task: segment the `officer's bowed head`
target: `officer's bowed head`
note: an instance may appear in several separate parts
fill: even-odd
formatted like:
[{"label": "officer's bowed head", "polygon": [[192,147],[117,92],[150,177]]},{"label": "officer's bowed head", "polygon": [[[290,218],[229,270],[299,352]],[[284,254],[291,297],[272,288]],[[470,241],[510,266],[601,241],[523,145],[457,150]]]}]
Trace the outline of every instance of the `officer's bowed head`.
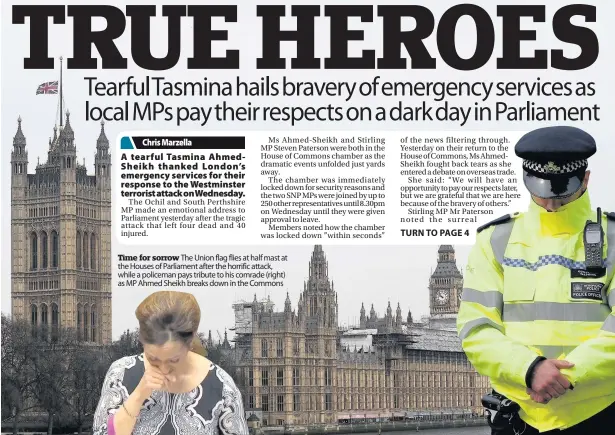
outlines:
[{"label": "officer's bowed head", "polygon": [[581,188],[586,187],[587,179],[586,172],[588,165],[587,159],[596,153],[596,144],[594,138],[586,132],[578,128],[567,126],[554,126],[536,129],[524,135],[515,146],[515,152],[517,156],[523,159],[524,183],[526,187],[533,196],[546,200],[559,200],[574,199]]}]

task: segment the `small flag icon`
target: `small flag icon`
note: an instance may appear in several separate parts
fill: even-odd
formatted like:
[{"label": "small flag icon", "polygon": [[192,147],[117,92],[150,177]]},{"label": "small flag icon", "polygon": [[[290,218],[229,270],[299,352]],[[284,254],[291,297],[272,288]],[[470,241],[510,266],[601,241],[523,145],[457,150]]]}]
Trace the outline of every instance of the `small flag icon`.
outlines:
[{"label": "small flag icon", "polygon": [[57,94],[58,92],[58,81],[54,81],[50,82],[47,82],[42,84],[38,86],[36,93],[36,95],[43,94]]}]

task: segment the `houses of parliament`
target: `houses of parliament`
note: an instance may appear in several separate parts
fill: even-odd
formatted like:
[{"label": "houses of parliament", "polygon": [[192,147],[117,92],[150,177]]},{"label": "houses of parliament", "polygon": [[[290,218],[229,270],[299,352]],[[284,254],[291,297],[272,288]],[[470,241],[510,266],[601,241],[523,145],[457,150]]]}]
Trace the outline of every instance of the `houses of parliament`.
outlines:
[{"label": "houses of parliament", "polygon": [[475,371],[465,356],[456,332],[455,320],[463,287],[463,278],[457,266],[453,246],[445,245],[439,247],[436,267],[429,281],[430,303],[430,316],[420,321],[415,320],[409,311],[405,316],[399,304],[395,308],[389,303],[383,317],[378,317],[372,304],[368,314],[364,305],[359,306],[360,324],[352,328],[341,328],[338,324],[338,297],[328,273],[328,262],[321,246],[315,245],[310,259],[308,276],[295,311],[287,294],[283,311],[276,312],[270,300],[235,303],[235,358],[237,382],[241,385],[247,414],[261,420],[262,425],[299,425],[410,418],[426,414],[482,415],[481,396],[489,390],[489,380]]},{"label": "houses of parliament", "polygon": [[27,127],[19,117],[11,155],[11,286],[12,314],[17,318],[26,319],[33,325],[39,326],[53,336],[60,327],[75,328],[83,341],[101,344],[111,343],[111,157],[109,153],[109,143],[102,123],[94,157],[94,175],[89,175],[85,166],[78,163],[74,132],[70,122],[70,114],[66,113],[65,125],[54,129],[49,141],[46,162],[36,164],[35,173],[28,173],[28,154],[25,130],[39,128],[34,121]]}]

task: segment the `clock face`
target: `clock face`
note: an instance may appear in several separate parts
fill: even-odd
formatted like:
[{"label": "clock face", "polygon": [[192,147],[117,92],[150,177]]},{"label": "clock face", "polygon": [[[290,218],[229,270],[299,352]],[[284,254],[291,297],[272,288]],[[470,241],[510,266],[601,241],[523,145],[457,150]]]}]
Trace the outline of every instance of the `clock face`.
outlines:
[{"label": "clock face", "polygon": [[440,290],[436,293],[435,298],[435,299],[438,304],[438,305],[442,305],[446,303],[448,300],[448,292],[447,292],[443,290]]}]

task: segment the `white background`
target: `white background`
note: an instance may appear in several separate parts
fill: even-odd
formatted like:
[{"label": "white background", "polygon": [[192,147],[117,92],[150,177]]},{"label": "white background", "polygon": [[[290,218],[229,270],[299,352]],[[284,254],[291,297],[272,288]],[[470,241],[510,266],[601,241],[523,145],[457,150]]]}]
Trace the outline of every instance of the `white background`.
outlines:
[{"label": "white background", "polygon": [[[450,69],[438,58],[436,70],[364,71],[257,71],[255,59],[260,55],[260,20],[256,15],[256,2],[245,0],[225,3],[239,4],[239,23],[225,23],[216,19],[213,25],[229,30],[229,43],[215,43],[214,54],[220,56],[225,48],[241,48],[241,76],[243,80],[258,80],[267,73],[278,78],[290,72],[294,80],[369,80],[375,75],[385,76],[390,80],[498,81],[517,80],[521,81],[548,80],[572,81],[583,80],[596,82],[597,94],[594,98],[542,98],[533,100],[544,105],[601,105],[601,122],[575,124],[588,130],[597,140],[599,152],[590,161],[591,176],[590,190],[593,204],[607,210],[615,209],[611,166],[615,156],[612,135],[615,60],[609,44],[615,39],[612,21],[615,5],[612,1],[587,2],[598,5],[598,22],[589,25],[597,33],[601,46],[600,58],[592,67],[582,71],[496,71],[495,62],[501,51],[501,20],[496,17],[497,2],[486,1],[476,2],[490,12],[495,19],[496,45],[491,61],[479,71],[462,72]],[[34,95],[40,83],[58,79],[58,70],[23,70],[23,59],[29,52],[30,36],[29,25],[11,25],[11,2],[2,2],[2,112],[1,116],[2,160],[2,218],[1,222],[2,288],[2,312],[10,312],[10,153],[17,117],[21,115],[30,159],[29,172],[33,172],[38,157],[45,161],[48,141],[57,118],[57,97],[50,95]],[[332,264],[331,271],[339,296],[341,320],[358,316],[359,301],[373,302],[381,315],[389,301],[401,300],[404,314],[409,306],[418,314],[428,312],[426,287],[431,268],[435,266],[437,245],[420,247],[356,247],[325,248]],[[83,76],[96,76],[107,81],[124,80],[129,76],[163,75],[170,80],[233,80],[238,71],[187,71],[183,65],[192,52],[190,21],[185,18],[182,33],[182,60],[175,70],[152,73],[135,69],[127,70],[64,71],[65,98],[75,133],[79,161],[84,160],[91,174],[96,142],[100,129],[98,122],[84,122],[84,111],[88,91]],[[239,251],[289,253],[293,266],[288,266],[288,288],[271,293],[271,297],[280,307],[288,290],[295,305],[307,267],[311,246],[253,248],[208,246],[209,240],[203,238],[202,246],[194,249],[204,253]],[[238,298],[253,299],[252,290],[238,294],[230,290],[213,294],[205,292],[197,295],[203,310],[203,330],[232,326],[233,314],[230,304]],[[432,131],[459,130],[457,123],[435,122],[391,123],[363,122],[359,123],[300,123],[294,130],[361,130]],[[553,35],[550,20],[557,8],[573,2],[548,1],[546,23],[534,23],[529,19],[522,20],[523,26],[536,31],[538,42],[523,42],[522,55],[530,55],[534,49],[561,48],[566,56],[577,56],[579,48],[557,41]],[[136,326],[133,311],[150,289],[114,292],[113,313],[113,334],[116,338],[121,331]],[[66,25],[50,25],[49,52],[52,57],[70,57],[72,48],[72,19],[67,19]],[[373,23],[361,23],[358,18],[351,20],[351,27],[365,30],[365,42],[351,43],[350,54],[357,55],[360,49],[375,49],[378,57],[381,53],[380,40],[382,30],[378,20]],[[469,122],[463,129],[475,131],[515,130],[520,132],[555,123],[525,122]],[[126,123],[108,122],[105,127],[110,141],[125,130],[176,130],[175,124],[158,122]],[[207,131],[268,131],[289,129],[285,123],[220,123],[205,126]],[[463,18],[457,27],[457,46],[461,56],[470,57],[476,41],[474,26],[469,18]],[[152,54],[160,56],[166,52],[166,22],[161,20],[162,27],[153,31]],[[317,30],[317,55],[327,57],[329,32],[323,17]],[[456,1],[421,2],[430,7],[437,21],[443,12]],[[116,41],[121,52],[128,57],[130,50],[130,22],[123,36]],[[181,105],[198,105],[215,104],[217,99],[181,98]],[[124,98],[90,98],[94,105],[120,105]],[[323,105],[330,99],[297,99],[293,104]],[[283,43],[282,55],[289,58],[295,55],[294,43]],[[288,100],[252,99],[264,105],[291,104]],[[427,40],[427,48],[437,58],[435,32]],[[114,253],[139,253],[140,249],[123,248],[115,242]],[[460,263],[465,264],[467,247],[456,246]],[[169,247],[149,246],[148,252],[172,253]],[[389,101],[365,99],[363,104],[388,105]],[[294,18],[283,21],[284,29],[294,29]],[[524,104],[526,98],[509,98],[509,104]],[[123,8],[125,2],[87,2],[103,4],[115,4]],[[286,4],[286,1],[270,0],[267,4]],[[187,125],[182,129],[201,129],[198,125]],[[93,28],[100,29],[105,25],[98,20]],[[235,105],[248,100],[234,99]],[[356,4],[374,3],[356,0]],[[170,99],[169,104],[180,104]],[[116,156],[119,150],[110,150]]]}]

